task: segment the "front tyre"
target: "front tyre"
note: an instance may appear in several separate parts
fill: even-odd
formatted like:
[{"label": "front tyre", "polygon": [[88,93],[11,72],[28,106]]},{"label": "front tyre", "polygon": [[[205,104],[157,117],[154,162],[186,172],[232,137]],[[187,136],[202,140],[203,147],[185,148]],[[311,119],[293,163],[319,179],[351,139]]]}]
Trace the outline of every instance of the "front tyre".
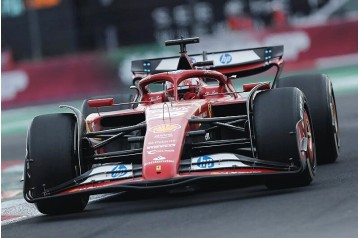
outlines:
[{"label": "front tyre", "polygon": [[289,176],[274,176],[264,182],[270,188],[278,188],[304,186],[309,185],[312,181],[314,177],[316,168],[316,163],[315,144],[313,138],[311,119],[305,97],[299,89],[295,88],[281,88],[261,92],[255,97],[253,114],[254,118],[254,125],[256,152],[259,159],[284,163],[296,166],[301,170],[298,174]]},{"label": "front tyre", "polygon": [[316,144],[316,151],[319,164],[331,163],[335,162],[339,154],[340,143],[339,136],[339,130],[337,113],[335,99],[332,84],[328,77],[322,74],[312,74],[308,75],[300,75],[281,78],[277,80],[275,87],[279,88],[286,87],[298,87],[306,96],[312,118],[314,133]]},{"label": "front tyre", "polygon": [[[79,159],[76,152],[77,148],[76,143],[76,119],[73,114],[65,113],[58,114],[48,114],[35,117],[31,124],[28,132],[27,145],[27,156],[25,165],[24,188],[24,196],[27,197],[37,198],[44,197],[44,190],[54,187],[75,178],[79,172]],[[57,214],[77,212],[82,211],[88,203],[89,195],[77,195],[67,197],[49,198],[37,201],[35,204],[41,213],[50,215]]]}]

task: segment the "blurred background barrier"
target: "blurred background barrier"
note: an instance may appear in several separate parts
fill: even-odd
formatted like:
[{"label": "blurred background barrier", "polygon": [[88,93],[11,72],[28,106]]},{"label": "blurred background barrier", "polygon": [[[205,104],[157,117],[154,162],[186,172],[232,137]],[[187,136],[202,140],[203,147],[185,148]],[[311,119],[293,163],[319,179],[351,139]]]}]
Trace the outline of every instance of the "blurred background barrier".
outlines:
[{"label": "blurred background barrier", "polygon": [[206,0],[165,0],[149,1],[135,0],[129,1],[99,0],[1,0],[2,20],[2,76],[1,80],[2,108],[5,109],[70,100],[79,100],[91,96],[117,93],[126,95],[131,82],[130,61],[135,59],[175,55],[178,53],[176,47],[164,48],[164,40],[182,37],[201,36],[201,44],[188,46],[189,52],[198,53],[205,51],[219,51],[281,44],[285,45],[285,72],[318,68],[357,65],[357,46],[358,42],[357,29],[357,8],[358,4],[356,0]]},{"label": "blurred background barrier", "polygon": [[97,54],[93,54],[85,55],[83,54],[51,59],[35,62],[26,62],[15,64],[12,70],[7,70],[2,72],[2,90],[1,94],[2,100],[2,108],[7,108],[23,106],[27,106],[35,104],[60,102],[59,101],[78,99],[85,97],[90,97],[97,94],[116,93],[117,89],[121,87],[120,82],[111,74],[112,70],[108,68],[101,60],[101,55]]},{"label": "blurred background barrier", "polygon": [[357,44],[358,40],[357,31],[357,20],[355,21],[345,21],[331,22],[324,25],[318,25],[303,27],[298,27],[286,30],[280,30],[268,31],[260,37],[265,45],[278,44],[282,42],[285,46],[285,52],[284,56],[286,64],[286,70],[300,70],[322,66],[321,64],[325,58],[332,60],[331,65],[329,63],[328,67],[336,66],[338,67],[351,64],[357,64]]}]

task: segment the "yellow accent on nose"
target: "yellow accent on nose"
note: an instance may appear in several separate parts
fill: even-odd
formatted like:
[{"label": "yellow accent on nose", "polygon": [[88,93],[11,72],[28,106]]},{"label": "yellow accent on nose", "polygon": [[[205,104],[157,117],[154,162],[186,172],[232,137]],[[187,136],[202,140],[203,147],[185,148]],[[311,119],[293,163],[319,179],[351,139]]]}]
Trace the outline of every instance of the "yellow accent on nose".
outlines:
[{"label": "yellow accent on nose", "polygon": [[156,168],[156,172],[159,172],[157,173],[161,172],[161,165],[157,165]]}]

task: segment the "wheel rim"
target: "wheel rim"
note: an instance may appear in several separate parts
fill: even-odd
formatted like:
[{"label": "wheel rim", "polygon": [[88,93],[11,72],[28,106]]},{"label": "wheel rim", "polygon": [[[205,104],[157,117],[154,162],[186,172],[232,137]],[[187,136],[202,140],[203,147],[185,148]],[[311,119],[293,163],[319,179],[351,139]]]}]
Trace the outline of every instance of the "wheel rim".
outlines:
[{"label": "wheel rim", "polygon": [[337,113],[335,101],[333,90],[332,89],[331,94],[330,108],[331,112],[332,126],[334,133],[335,144],[337,151],[339,147],[339,139],[338,134],[339,130],[338,121]]},{"label": "wheel rim", "polygon": [[316,166],[315,145],[313,137],[312,128],[309,118],[307,110],[305,110],[303,114],[304,128],[305,132],[304,130],[305,135],[303,136],[306,136],[308,140],[307,143],[307,149],[306,156],[309,161],[311,166],[311,170],[314,171],[316,167]]}]

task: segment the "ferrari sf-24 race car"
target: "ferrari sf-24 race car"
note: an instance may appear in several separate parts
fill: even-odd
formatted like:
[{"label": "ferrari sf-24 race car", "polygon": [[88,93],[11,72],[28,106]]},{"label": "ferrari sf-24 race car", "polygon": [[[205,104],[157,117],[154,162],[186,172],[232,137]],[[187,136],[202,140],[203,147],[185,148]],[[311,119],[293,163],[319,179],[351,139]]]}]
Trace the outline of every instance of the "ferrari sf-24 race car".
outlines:
[{"label": "ferrari sf-24 race car", "polygon": [[[199,37],[165,41],[166,46],[180,45],[180,57],[136,60],[132,62],[134,96],[132,101],[125,103],[115,102],[114,98],[104,98],[85,100],[81,110],[65,105],[59,107],[70,109],[71,113],[62,113],[41,115],[34,118],[28,130],[24,176],[23,194],[26,201],[35,204],[40,212],[46,214],[56,214],[82,211],[88,203],[89,195],[123,191],[152,190],[172,190],[191,187],[203,181],[234,183],[235,178],[259,179],[270,188],[295,187],[309,185],[314,178],[317,163],[330,163],[335,161],[339,152],[338,124],[335,100],[331,81],[323,74],[302,75],[280,78],[283,65],[283,46],[267,47],[187,55],[186,44],[199,43]],[[243,83],[239,89],[233,86],[275,68],[275,75],[267,82],[260,75],[256,82]],[[118,109],[124,105],[129,105],[126,109]]]}]

